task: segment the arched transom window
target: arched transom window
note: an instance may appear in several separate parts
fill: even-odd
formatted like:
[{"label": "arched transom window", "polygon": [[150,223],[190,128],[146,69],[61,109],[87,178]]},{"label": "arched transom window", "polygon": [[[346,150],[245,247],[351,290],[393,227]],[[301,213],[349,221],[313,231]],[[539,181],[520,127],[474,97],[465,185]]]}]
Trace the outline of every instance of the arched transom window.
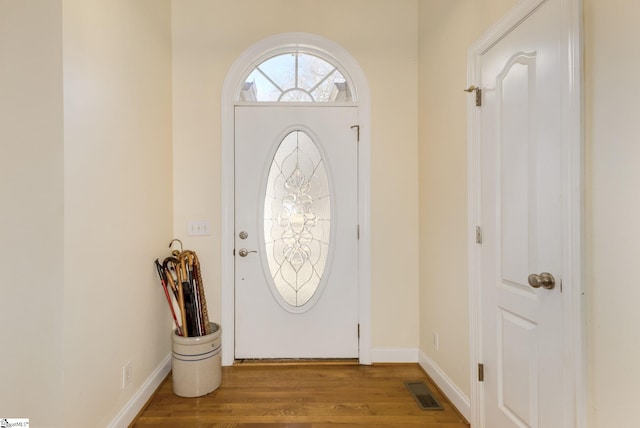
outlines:
[{"label": "arched transom window", "polygon": [[258,65],[248,75],[240,95],[240,101],[256,102],[349,102],[353,100],[348,81],[337,67],[324,59],[312,54],[295,51],[271,57]]}]

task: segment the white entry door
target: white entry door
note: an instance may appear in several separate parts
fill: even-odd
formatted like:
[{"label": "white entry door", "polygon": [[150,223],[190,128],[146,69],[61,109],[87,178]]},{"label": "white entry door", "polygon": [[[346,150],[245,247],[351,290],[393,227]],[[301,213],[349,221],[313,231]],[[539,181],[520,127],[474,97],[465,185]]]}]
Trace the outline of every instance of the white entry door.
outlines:
[{"label": "white entry door", "polygon": [[563,122],[564,85],[568,78],[567,53],[563,48],[561,0],[546,0],[481,54],[478,64],[482,94],[480,144],[481,193],[480,210],[483,237],[480,249],[480,362],[484,364],[483,403],[485,428],[529,427],[550,428],[565,426],[566,418],[573,410],[564,398],[568,391],[563,370],[565,366],[563,311],[563,258],[566,254],[565,203],[567,124]]},{"label": "white entry door", "polygon": [[271,106],[239,106],[235,111],[235,358],[358,358],[357,266],[358,256],[357,233],[358,206],[357,159],[357,107]]}]

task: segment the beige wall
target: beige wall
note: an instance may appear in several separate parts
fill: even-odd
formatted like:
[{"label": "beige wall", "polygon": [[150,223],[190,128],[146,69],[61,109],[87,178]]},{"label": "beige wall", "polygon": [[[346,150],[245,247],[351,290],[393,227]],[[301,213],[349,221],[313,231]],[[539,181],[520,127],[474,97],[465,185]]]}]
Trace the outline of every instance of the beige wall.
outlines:
[{"label": "beige wall", "polygon": [[2,274],[0,295],[0,417],[19,417],[30,418],[34,426],[42,426],[62,418],[63,366],[62,318],[63,306],[63,147],[61,2],[50,0],[29,1],[19,0],[1,0],[0,5],[0,175],[1,218],[0,227],[0,263]]},{"label": "beige wall", "polygon": [[640,313],[638,306],[640,291],[637,269],[640,252],[640,103],[640,90],[635,83],[640,75],[640,28],[637,21],[640,16],[640,3],[633,0],[585,0],[586,119],[587,181],[586,227],[587,257],[585,266],[587,273],[589,427],[618,427],[634,425],[637,418],[636,405],[640,400],[638,381],[640,377]]},{"label": "beige wall", "polygon": [[[174,131],[175,235],[184,239],[185,245],[199,252],[213,319],[220,320],[220,215],[221,93],[223,82],[231,65],[251,45],[269,36],[289,32],[306,32],[322,36],[341,45],[359,62],[369,82],[372,101],[372,208],[372,346],[417,348],[418,342],[418,261],[417,144],[417,1],[367,0],[339,1],[293,0],[241,1],[180,0],[173,3],[174,101]],[[211,220],[213,234],[209,237],[186,237],[186,226],[190,220]]]},{"label": "beige wall", "polygon": [[[420,1],[419,85],[420,243],[420,348],[455,384],[466,396],[470,397],[467,243],[467,141],[466,110],[467,96],[463,91],[467,81],[467,48],[514,4],[516,0],[494,0],[479,2],[471,2],[460,0]],[[438,333],[438,350],[434,347],[433,336]]]},{"label": "beige wall", "polygon": [[[64,69],[64,247],[60,241],[55,251],[64,251],[65,298],[64,305],[64,389],[64,427],[94,427],[107,426],[170,352],[170,317],[153,263],[154,258],[168,255],[167,243],[172,239],[171,91],[170,2],[155,0],[65,0],[63,9]],[[133,384],[121,390],[122,367],[128,360],[133,364]],[[49,308],[50,314],[62,316],[55,308]]]}]

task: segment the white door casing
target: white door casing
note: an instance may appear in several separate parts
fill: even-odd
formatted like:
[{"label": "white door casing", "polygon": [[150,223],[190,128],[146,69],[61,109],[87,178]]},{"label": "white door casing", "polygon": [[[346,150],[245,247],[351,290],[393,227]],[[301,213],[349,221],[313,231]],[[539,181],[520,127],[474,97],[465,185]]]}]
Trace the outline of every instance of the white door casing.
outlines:
[{"label": "white door casing", "polygon": [[[236,106],[236,180],[236,320],[235,357],[239,359],[280,358],[354,358],[358,356],[357,257],[358,253],[357,232],[358,209],[357,182],[357,130],[351,127],[357,123],[357,107],[308,105],[304,106]],[[281,187],[276,198],[265,204],[265,192]],[[288,301],[282,297],[275,286],[274,275],[288,294]],[[318,279],[320,283],[312,297],[301,297]],[[300,293],[293,293],[297,278],[300,282]],[[315,158],[313,145],[319,150]],[[279,161],[272,166],[274,155]],[[313,143],[308,145],[307,135]]]},{"label": "white door casing", "polygon": [[242,53],[230,68],[222,88],[221,204],[222,208],[221,229],[221,306],[222,342],[222,365],[231,366],[234,362],[235,338],[235,290],[234,286],[235,266],[235,258],[233,252],[235,245],[234,222],[234,143],[234,114],[236,105],[248,105],[238,101],[244,82],[244,78],[257,64],[270,57],[296,49],[303,49],[336,64],[340,64],[344,75],[348,77],[353,84],[352,88],[354,99],[349,105],[358,107],[360,134],[358,160],[358,223],[360,227],[360,237],[358,249],[358,320],[360,328],[359,348],[359,363],[364,364],[371,364],[371,259],[370,214],[371,194],[370,186],[371,176],[370,94],[367,80],[362,69],[354,58],[341,46],[327,39],[313,34],[296,32],[279,34],[262,40],[250,47]]},{"label": "white door casing", "polygon": [[[472,378],[472,424],[482,427],[574,427],[583,419],[582,382],[583,358],[581,336],[582,322],[580,274],[581,174],[580,72],[574,61],[579,52],[576,24],[577,2],[561,0],[539,0],[521,4],[469,50],[469,81],[481,89],[482,107],[469,106],[470,242],[470,301],[472,373],[478,373],[477,363],[484,364],[484,383]],[[555,289],[533,288],[527,283],[528,274],[550,272],[557,280]],[[481,228],[481,243],[476,243],[476,226]]]}]

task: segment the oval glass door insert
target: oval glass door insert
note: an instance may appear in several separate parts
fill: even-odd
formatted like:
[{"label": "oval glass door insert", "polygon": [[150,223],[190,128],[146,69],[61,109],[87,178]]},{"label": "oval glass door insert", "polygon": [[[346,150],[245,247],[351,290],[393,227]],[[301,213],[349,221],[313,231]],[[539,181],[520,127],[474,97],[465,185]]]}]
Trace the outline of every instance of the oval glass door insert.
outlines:
[{"label": "oval glass door insert", "polygon": [[265,252],[271,277],[273,281],[270,285],[281,299],[277,299],[285,309],[297,312],[308,310],[312,305],[305,306],[319,290],[326,267],[330,242],[331,218],[331,198],[327,174],[320,151],[310,136],[302,130],[296,130],[286,135],[278,147],[269,170],[264,205],[264,224]]}]

